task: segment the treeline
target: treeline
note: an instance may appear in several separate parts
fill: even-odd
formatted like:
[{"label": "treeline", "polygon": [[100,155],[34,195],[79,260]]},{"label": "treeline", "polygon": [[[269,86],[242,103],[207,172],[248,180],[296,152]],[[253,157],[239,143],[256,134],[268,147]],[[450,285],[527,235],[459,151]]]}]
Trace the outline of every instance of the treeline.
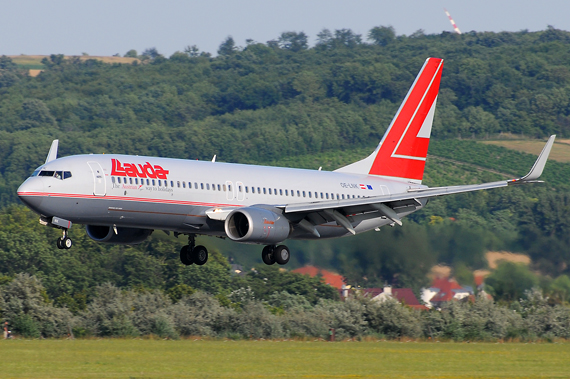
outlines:
[{"label": "treeline", "polygon": [[12,281],[0,287],[0,305],[3,317],[17,335],[30,338],[71,336],[76,337],[133,337],[151,335],[172,339],[188,336],[200,336],[237,339],[328,338],[330,328],[334,328],[337,339],[374,337],[390,339],[413,338],[438,340],[475,341],[516,340],[524,341],[570,339],[570,308],[559,305],[552,306],[539,290],[528,291],[526,297],[505,307],[480,296],[474,301],[451,302],[439,310],[421,311],[410,308],[393,300],[379,302],[358,296],[343,302],[322,300],[312,305],[303,295],[293,295],[284,291],[272,293],[265,301],[257,300],[249,288],[239,288],[222,300],[200,291],[174,299],[157,290],[151,291],[122,290],[110,284],[97,286],[95,296],[83,311],[73,312],[66,308],[55,307],[45,296],[41,283],[33,276],[21,273]]},{"label": "treeline", "polygon": [[389,28],[375,28],[366,36],[360,36],[347,29],[319,33],[317,46],[308,47],[306,34],[293,32],[284,33],[275,40],[264,43],[249,41],[245,47],[237,47],[231,38],[223,42],[216,58],[190,47],[167,58],[152,49],[145,55],[147,63],[133,65],[107,64],[94,60],[83,61],[54,55],[44,61],[46,69],[37,79],[29,77],[6,57],[0,58],[0,189],[4,205],[14,200],[15,182],[23,178],[41,162],[51,139],[61,138],[61,154],[115,152],[130,154],[207,159],[216,154],[225,161],[261,163],[285,157],[373,145],[380,139],[426,57],[435,56],[446,59],[433,134],[435,138],[454,137],[485,137],[502,131],[541,138],[550,134],[569,135],[569,53],[566,47],[570,33],[550,28],[542,32],[480,33],[398,36]]},{"label": "treeline", "polygon": [[[569,136],[569,33],[551,28],[541,32],[481,33],[397,36],[390,28],[378,27],[361,37],[348,30],[322,31],[315,47],[309,47],[304,33],[288,32],[267,43],[249,42],[241,48],[230,37],[222,43],[216,58],[192,46],[167,58],[150,48],[142,64],[124,65],[65,58],[56,54],[45,60],[45,72],[33,79],[6,57],[0,58],[0,204],[3,208],[17,203],[16,188],[44,160],[52,139],[60,138],[60,155],[106,152],[209,160],[215,154],[223,161],[261,164],[279,162],[315,168],[326,165],[313,157],[330,157],[331,169],[362,158],[377,144],[427,55],[446,58],[430,154],[489,168],[511,175],[523,175],[531,165],[534,157],[455,138],[482,138],[502,132],[542,138],[552,133]],[[447,263],[457,271],[486,267],[483,255],[486,249],[505,249],[530,253],[537,269],[552,280],[570,272],[570,202],[568,198],[568,165],[549,162],[544,175],[549,184],[505,189],[434,199],[426,209],[407,218],[404,228],[387,228],[352,238],[312,243],[292,242],[292,267],[308,263],[331,267],[346,275],[354,285],[381,286],[384,282],[417,289],[427,284],[426,274],[435,263]],[[82,229],[73,227],[74,249],[62,252],[54,249],[55,232],[37,225],[37,217],[16,207],[3,210],[0,225],[0,272],[11,278],[22,271],[39,276],[55,304],[81,303],[82,296],[91,298],[96,285],[107,282],[122,288],[168,291],[180,284],[218,294],[208,286],[218,285],[228,292],[242,287],[227,274],[227,267],[209,262],[201,271],[180,267],[175,254],[186,241],[172,240],[158,232],[145,244],[135,247],[97,245],[88,239]],[[497,180],[507,178],[454,162],[428,158],[425,184],[448,185]],[[259,249],[207,239],[210,251],[221,245],[225,255],[249,269],[259,264]],[[365,155],[350,155],[356,147]]]}]

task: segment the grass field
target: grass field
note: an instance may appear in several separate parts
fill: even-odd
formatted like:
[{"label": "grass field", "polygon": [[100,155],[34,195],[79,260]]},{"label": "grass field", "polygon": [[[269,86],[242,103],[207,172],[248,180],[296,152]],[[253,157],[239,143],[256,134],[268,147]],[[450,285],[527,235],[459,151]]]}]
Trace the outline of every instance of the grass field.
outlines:
[{"label": "grass field", "polygon": [[[485,141],[481,143],[505,147],[506,148],[532,154],[539,155],[545,145],[545,141],[537,140],[501,140],[497,141]],[[561,140],[557,139],[554,144],[550,156],[551,159],[561,162],[566,163],[570,162],[570,140]]]},{"label": "grass field", "polygon": [[0,377],[5,378],[568,378],[570,374],[570,343],[534,344],[513,343],[505,344],[483,343],[347,342],[339,343],[283,341],[218,341],[186,340],[174,341],[152,340],[105,340],[16,340],[0,341],[1,362]]}]

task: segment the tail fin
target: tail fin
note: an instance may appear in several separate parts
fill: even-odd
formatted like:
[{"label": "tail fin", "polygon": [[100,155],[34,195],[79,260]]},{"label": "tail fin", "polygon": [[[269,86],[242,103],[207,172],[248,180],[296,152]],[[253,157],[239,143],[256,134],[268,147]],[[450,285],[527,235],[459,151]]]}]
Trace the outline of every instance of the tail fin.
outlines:
[{"label": "tail fin", "polygon": [[367,158],[334,171],[358,174],[383,176],[409,180],[420,184],[423,177],[437,97],[439,89],[443,64],[443,60],[436,58],[428,58],[425,62],[384,136],[375,151]]}]

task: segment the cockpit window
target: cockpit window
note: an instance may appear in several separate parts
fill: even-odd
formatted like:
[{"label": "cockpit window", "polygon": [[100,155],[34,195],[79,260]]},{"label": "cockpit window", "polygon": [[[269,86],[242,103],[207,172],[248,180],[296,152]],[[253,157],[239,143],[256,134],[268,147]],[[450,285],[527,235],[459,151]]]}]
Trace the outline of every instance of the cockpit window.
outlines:
[{"label": "cockpit window", "polygon": [[38,175],[40,171],[41,170],[37,169],[32,173],[31,177],[33,177],[38,176]]},{"label": "cockpit window", "polygon": [[62,180],[65,179],[73,177],[70,171],[52,171],[42,170],[44,171],[39,171],[39,173],[33,172],[35,173],[31,175],[34,176],[39,176],[52,177]]}]

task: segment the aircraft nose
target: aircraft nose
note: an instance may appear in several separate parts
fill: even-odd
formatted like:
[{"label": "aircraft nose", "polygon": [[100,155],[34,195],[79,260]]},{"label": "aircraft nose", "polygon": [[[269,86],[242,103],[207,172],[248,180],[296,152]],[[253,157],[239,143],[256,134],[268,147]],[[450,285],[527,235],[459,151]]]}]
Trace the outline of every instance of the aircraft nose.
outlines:
[{"label": "aircraft nose", "polygon": [[27,206],[38,213],[41,213],[40,208],[43,201],[43,184],[41,180],[37,180],[40,178],[28,178],[25,182],[21,184],[17,191],[18,196],[21,201]]}]

